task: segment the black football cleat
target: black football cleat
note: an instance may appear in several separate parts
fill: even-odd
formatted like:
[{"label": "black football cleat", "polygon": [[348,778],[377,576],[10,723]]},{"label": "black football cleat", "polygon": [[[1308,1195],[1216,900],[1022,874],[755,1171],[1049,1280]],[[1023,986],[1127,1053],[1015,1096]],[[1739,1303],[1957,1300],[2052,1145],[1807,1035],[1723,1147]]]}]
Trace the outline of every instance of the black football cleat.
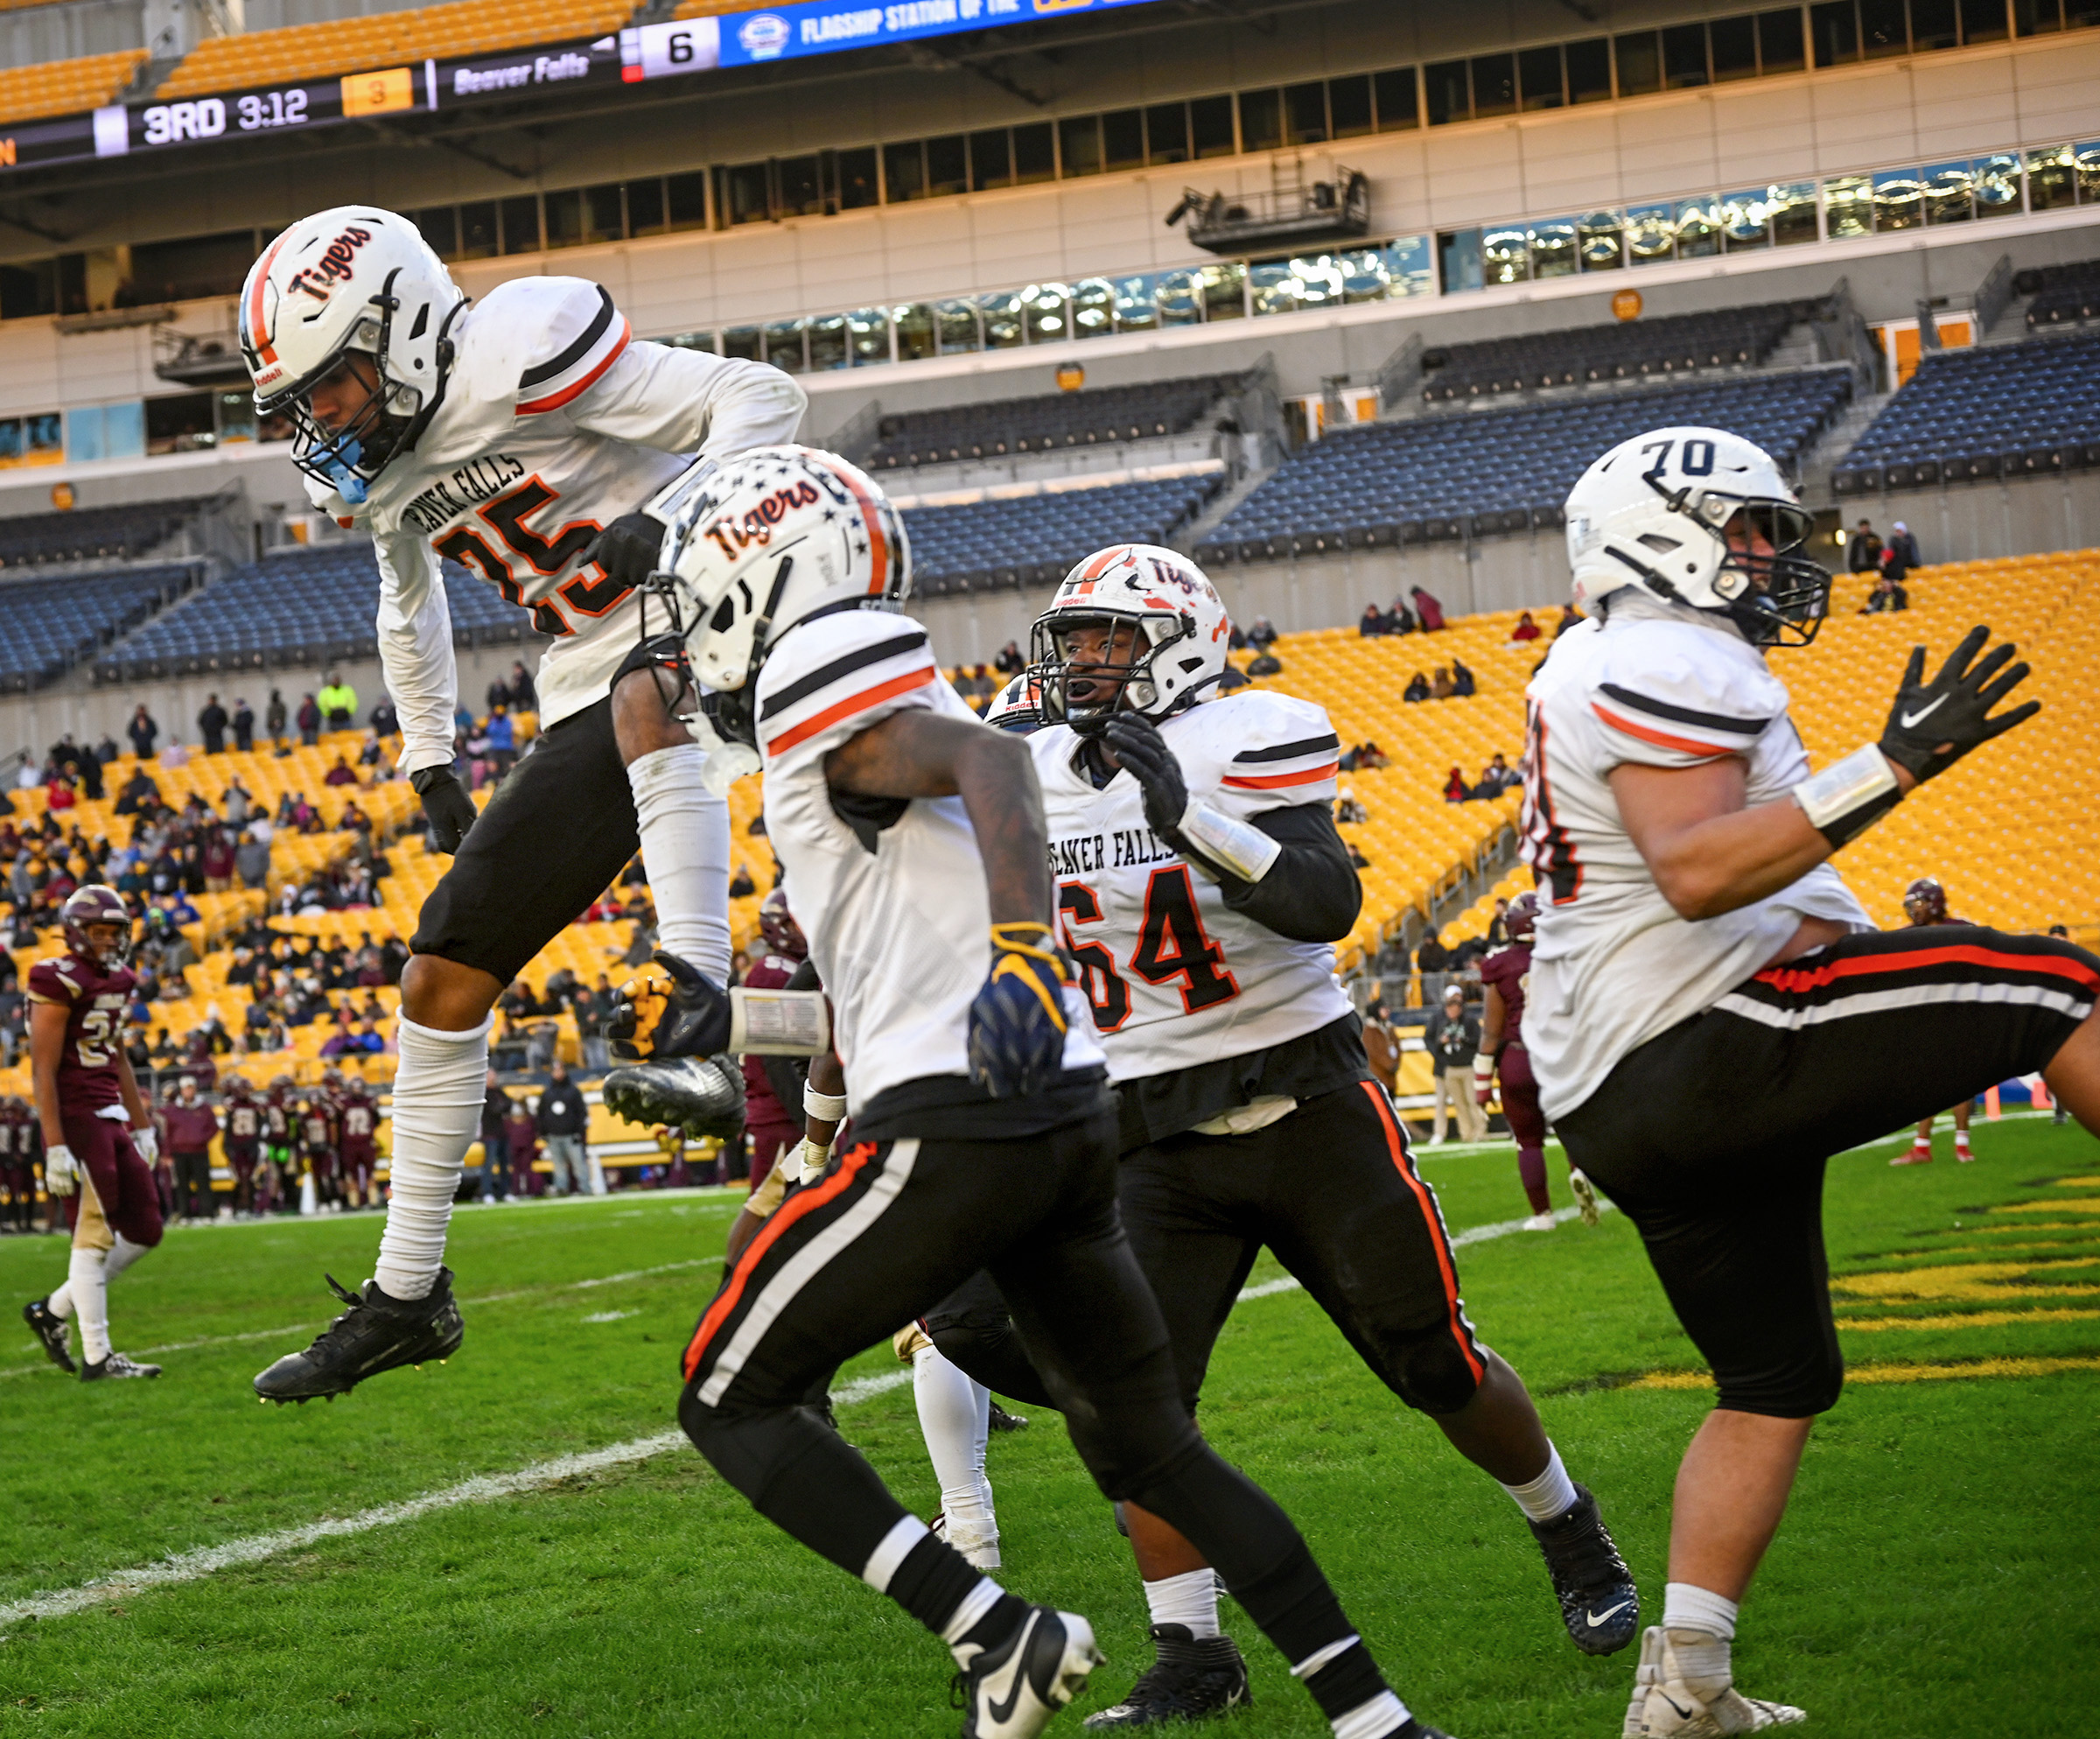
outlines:
[{"label": "black football cleat", "polygon": [[1628,1645],[1640,1634],[1637,1587],[1602,1519],[1595,1497],[1586,1487],[1576,1484],[1577,1502],[1566,1513],[1548,1522],[1530,1524],[1545,1557],[1566,1630],[1579,1651],[1592,1656],[1609,1655]]},{"label": "black football cleat", "polygon": [[66,1321],[58,1317],[49,1310],[47,1298],[31,1301],[24,1306],[22,1313],[24,1321],[41,1344],[48,1359],[67,1374],[73,1374],[77,1369],[68,1348],[68,1329]]},{"label": "black football cleat", "polygon": [[1082,1616],[1042,1606],[1029,1606],[1012,1633],[998,1645],[979,1648],[967,1642],[955,1647],[959,1667],[954,1681],[955,1701],[965,1711],[961,1739],[1032,1739],[1083,1688],[1089,1672],[1102,1661],[1089,1623]]},{"label": "black football cleat", "polygon": [[722,1051],[731,1034],[731,1003],[725,991],[682,958],[660,950],[654,953],[650,967],[621,985],[607,1014],[604,1029],[616,1054],[625,1059],[652,1061],[704,1056]]},{"label": "black football cleat", "polygon": [[652,1126],[677,1126],[692,1138],[729,1139],[741,1133],[745,1119],[745,1092],[741,1071],[733,1058],[724,1055],[710,1057],[682,1057],[627,1064],[614,1069],[603,1079],[602,1097],[606,1108],[628,1122]]},{"label": "black football cleat", "polygon": [[158,1364],[136,1363],[122,1353],[114,1351],[100,1362],[82,1364],[80,1372],[81,1381],[117,1379],[156,1378],[162,1374],[162,1367]]},{"label": "black football cleat", "polygon": [[328,1285],[347,1308],[305,1350],[283,1357],[255,1378],[254,1388],[263,1401],[299,1402],[349,1392],[361,1380],[402,1365],[448,1358],[463,1343],[464,1326],[452,1291],[452,1270],[442,1268],[429,1296],[420,1301],[395,1301],[369,1280],[360,1293],[353,1294],[327,1275]]},{"label": "black football cleat", "polygon": [[1030,1422],[1027,1417],[1009,1413],[994,1399],[989,1406],[988,1428],[990,1432],[1004,1434],[1016,1433],[1026,1429]]},{"label": "black football cleat", "polygon": [[1134,1685],[1120,1703],[1088,1716],[1083,1724],[1088,1730],[1121,1729],[1209,1718],[1252,1703],[1246,1665],[1236,1644],[1228,1635],[1196,1640],[1186,1625],[1154,1625],[1150,1631],[1156,1651],[1156,1662]]}]

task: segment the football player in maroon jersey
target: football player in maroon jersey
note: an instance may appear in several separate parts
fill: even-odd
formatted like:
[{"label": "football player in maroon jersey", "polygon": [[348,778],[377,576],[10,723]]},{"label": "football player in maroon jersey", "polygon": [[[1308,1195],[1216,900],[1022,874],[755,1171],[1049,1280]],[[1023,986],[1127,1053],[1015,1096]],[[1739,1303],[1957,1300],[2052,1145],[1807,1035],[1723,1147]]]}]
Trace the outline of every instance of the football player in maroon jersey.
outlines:
[{"label": "football player in maroon jersey", "polygon": [[382,1206],[374,1175],[378,1111],[368,1085],[360,1076],[351,1075],[344,1085],[338,1104],[338,1159],[346,1204],[352,1208]]},{"label": "football player in maroon jersey", "polygon": [[31,1232],[35,1196],[32,1141],[28,1138],[29,1125],[18,1100],[10,1097],[0,1100],[0,1232]]},{"label": "football player in maroon jersey", "polygon": [[157,1153],[152,1122],[121,1044],[123,1013],[136,981],[124,964],[132,937],[132,917],[121,894],[108,886],[94,884],[77,889],[60,909],[66,953],[32,965],[29,977],[32,1080],[45,1147],[46,1188],[65,1201],[73,1238],[67,1282],[51,1294],[24,1306],[23,1315],[52,1362],[69,1373],[77,1368],[67,1345],[66,1321],[77,1315],[82,1333],[81,1379],[158,1378],[161,1366],[138,1364],[111,1349],[106,1294],[108,1282],[161,1240],[163,1222],[152,1168]]},{"label": "football player in maroon jersey", "polygon": [[[1906,890],[1903,903],[1909,928],[1967,923],[1950,915],[1945,887],[1934,877],[1915,879]],[[1933,1158],[1933,1132],[1936,1118],[1928,1115],[1919,1122],[1911,1148],[1889,1161],[1893,1167],[1930,1163]],[[1970,1146],[1970,1128],[1973,1101],[1965,1099],[1952,1106],[1950,1114],[1954,1122],[1956,1157],[1960,1163],[1972,1163],[1975,1157]]]},{"label": "football player in maroon jersey", "polygon": [[[796,1066],[800,1059],[746,1054],[740,1060],[746,1090],[746,1125],[752,1143],[748,1183],[754,1192],[761,1187],[781,1154],[793,1153],[802,1136],[802,1095],[806,1070]],[[766,950],[749,968],[743,981],[748,988],[784,989],[808,956],[808,943],[789,910],[784,891],[776,887],[761,903],[759,923]]]},{"label": "football player in maroon jersey", "polygon": [[234,1182],[234,1210],[237,1217],[256,1211],[256,1175],[260,1155],[262,1131],[262,1109],[245,1077],[237,1074],[229,1076],[225,1084],[226,1113],[223,1147]]}]

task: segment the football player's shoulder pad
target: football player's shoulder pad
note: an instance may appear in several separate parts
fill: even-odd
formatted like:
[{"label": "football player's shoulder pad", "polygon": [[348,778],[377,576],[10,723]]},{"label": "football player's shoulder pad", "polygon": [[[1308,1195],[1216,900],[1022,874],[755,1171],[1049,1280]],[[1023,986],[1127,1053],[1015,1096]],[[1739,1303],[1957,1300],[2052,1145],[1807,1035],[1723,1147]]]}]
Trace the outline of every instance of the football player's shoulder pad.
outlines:
[{"label": "football player's shoulder pad", "polygon": [[1770,673],[1760,653],[1735,636],[1690,622],[1639,618],[1608,634],[1588,674],[1593,698],[1628,705],[1649,704],[1644,709],[1667,719],[1683,714],[1702,715],[1676,720],[1693,725],[1720,719],[1754,737],[1786,712],[1788,698],[1784,685]]},{"label": "football player's shoulder pad", "polygon": [[590,279],[557,276],[522,277],[499,284],[469,311],[460,339],[451,391],[479,403],[513,405],[522,413],[564,392],[613,361],[630,338],[629,327],[607,291]]},{"label": "football player's shoulder pad", "polygon": [[1236,750],[1265,748],[1334,736],[1334,726],[1324,707],[1312,701],[1271,691],[1248,688],[1204,702],[1185,715],[1206,741]]}]

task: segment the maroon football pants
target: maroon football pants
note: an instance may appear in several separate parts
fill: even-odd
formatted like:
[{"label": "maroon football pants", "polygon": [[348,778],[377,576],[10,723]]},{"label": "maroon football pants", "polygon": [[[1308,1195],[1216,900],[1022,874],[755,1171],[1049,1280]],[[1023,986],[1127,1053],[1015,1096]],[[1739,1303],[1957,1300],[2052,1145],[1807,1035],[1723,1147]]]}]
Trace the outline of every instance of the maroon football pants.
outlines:
[{"label": "maroon football pants", "polygon": [[112,1234],[120,1234],[134,1244],[151,1248],[162,1239],[163,1220],[154,1172],[137,1153],[127,1127],[108,1118],[88,1116],[62,1119],[66,1144],[82,1174],[81,1186],[66,1202],[67,1220],[75,1246],[108,1250],[113,1244]]},{"label": "maroon football pants", "polygon": [[1502,1106],[1518,1149],[1520,1179],[1534,1215],[1550,1212],[1544,1149],[1548,1127],[1540,1108],[1538,1087],[1525,1048],[1520,1041],[1505,1045],[1498,1058]]}]

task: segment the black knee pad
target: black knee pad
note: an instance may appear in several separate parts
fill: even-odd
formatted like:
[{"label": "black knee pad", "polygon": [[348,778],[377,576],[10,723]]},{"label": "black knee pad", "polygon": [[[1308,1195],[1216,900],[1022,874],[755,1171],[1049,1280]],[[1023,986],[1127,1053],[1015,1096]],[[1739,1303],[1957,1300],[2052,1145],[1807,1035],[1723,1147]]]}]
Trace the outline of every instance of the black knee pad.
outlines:
[{"label": "black knee pad", "polygon": [[1481,1377],[1449,1328],[1441,1325],[1436,1329],[1400,1338],[1389,1348],[1381,1374],[1409,1406],[1434,1417],[1456,1413],[1469,1403],[1480,1387]]}]

